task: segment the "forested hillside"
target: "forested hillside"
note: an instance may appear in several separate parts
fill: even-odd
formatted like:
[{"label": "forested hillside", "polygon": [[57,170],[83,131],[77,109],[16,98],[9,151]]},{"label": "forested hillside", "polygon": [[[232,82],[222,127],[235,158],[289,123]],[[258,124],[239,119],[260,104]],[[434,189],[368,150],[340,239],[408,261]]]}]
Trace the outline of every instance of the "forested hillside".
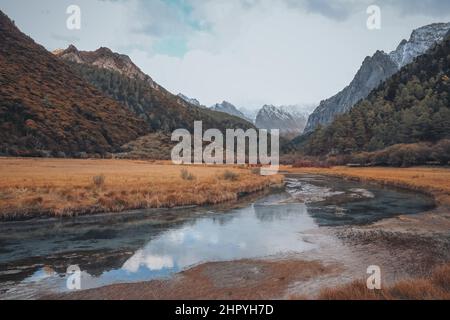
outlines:
[{"label": "forested hillside", "polygon": [[120,151],[121,146],[148,132],[144,122],[117,102],[107,97],[83,79],[73,74],[72,70],[44,48],[22,33],[8,17],[0,11],[0,155],[25,156],[78,156],[85,153],[100,155]]},{"label": "forested hillside", "polygon": [[128,77],[116,71],[106,69],[86,64],[67,61],[69,65],[76,73],[105,94],[125,106],[131,111],[145,121],[152,132],[162,131],[168,133],[180,128],[193,129],[194,121],[203,121],[203,128],[216,128],[222,130],[229,128],[241,128],[246,129],[254,126],[250,123],[238,117],[219,112],[198,107],[188,103],[159,86],[157,89],[149,85],[148,81],[135,78]]},{"label": "forested hillside", "polygon": [[306,154],[310,155],[349,154],[359,152],[380,150],[396,144],[408,144],[422,142],[429,142],[433,143],[443,139],[450,138],[450,39],[448,35],[444,42],[434,47],[426,54],[415,59],[415,61],[402,69],[370,94],[368,98],[360,102],[348,113],[340,116],[329,126],[315,130],[311,135],[297,139],[294,144]]}]

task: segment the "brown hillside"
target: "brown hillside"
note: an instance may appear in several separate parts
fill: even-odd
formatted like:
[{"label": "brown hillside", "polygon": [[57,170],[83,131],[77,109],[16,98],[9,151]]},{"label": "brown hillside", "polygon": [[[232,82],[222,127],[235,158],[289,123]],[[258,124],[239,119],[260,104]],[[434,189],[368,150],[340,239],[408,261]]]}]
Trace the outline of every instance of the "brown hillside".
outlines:
[{"label": "brown hillside", "polygon": [[114,100],[106,96],[71,71],[70,67],[18,30],[15,24],[0,10],[0,154],[25,156],[40,155],[78,155],[83,152],[94,154],[102,154],[120,151],[120,146],[146,133],[147,127],[142,120]]}]

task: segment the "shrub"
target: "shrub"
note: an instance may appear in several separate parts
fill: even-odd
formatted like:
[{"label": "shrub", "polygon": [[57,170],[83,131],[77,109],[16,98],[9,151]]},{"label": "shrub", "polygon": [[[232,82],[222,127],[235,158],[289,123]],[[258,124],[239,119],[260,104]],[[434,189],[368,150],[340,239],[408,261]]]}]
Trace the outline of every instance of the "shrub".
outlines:
[{"label": "shrub", "polygon": [[187,181],[191,181],[196,179],[194,175],[189,172],[187,171],[189,170],[183,169],[182,169],[180,174],[182,179]]},{"label": "shrub", "polygon": [[296,160],[293,165],[294,168],[314,168],[312,167],[321,168],[328,168],[332,167],[325,161],[311,160]]},{"label": "shrub", "polygon": [[226,170],[223,175],[223,179],[231,181],[237,181],[239,178],[239,174],[233,172],[229,170]]},{"label": "shrub", "polygon": [[431,155],[433,149],[434,148],[425,143],[418,143],[414,144],[398,144],[379,151],[368,153],[364,152],[352,155],[351,160],[349,161],[363,165],[377,165],[382,166],[384,165],[398,167],[406,167],[425,164],[432,159],[430,155]]},{"label": "shrub", "polygon": [[450,159],[450,139],[444,139],[437,143],[433,148],[432,154],[431,157],[438,162],[443,165],[447,165],[449,163]]},{"label": "shrub", "polygon": [[391,147],[386,150],[389,155],[387,160],[387,164],[391,166],[408,167],[416,165],[425,164],[429,159],[430,154],[431,150],[429,146],[425,144],[403,144],[397,145]]},{"label": "shrub", "polygon": [[104,175],[93,176],[93,183],[96,188],[103,188],[105,183],[105,181],[106,179]]},{"label": "shrub", "polygon": [[360,153],[351,155],[350,162],[364,166],[370,165],[373,161],[373,154],[366,152],[364,152]]}]

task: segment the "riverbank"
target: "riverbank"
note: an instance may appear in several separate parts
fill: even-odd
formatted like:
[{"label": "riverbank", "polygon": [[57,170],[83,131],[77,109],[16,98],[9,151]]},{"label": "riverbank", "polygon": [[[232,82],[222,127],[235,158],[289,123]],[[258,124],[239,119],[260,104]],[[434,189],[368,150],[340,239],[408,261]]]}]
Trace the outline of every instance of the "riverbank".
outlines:
[{"label": "riverbank", "polygon": [[60,217],[151,208],[170,208],[184,206],[212,205],[235,200],[244,195],[261,191],[271,186],[281,184],[284,178],[280,175],[262,176],[248,168],[220,166],[176,166],[168,162],[122,160],[88,160],[54,159],[0,158],[0,220],[19,220],[43,216]]},{"label": "riverbank", "polygon": [[418,248],[422,248],[416,255],[429,255],[421,260],[425,261],[421,274],[391,284],[378,291],[368,290],[364,280],[351,282],[345,285],[322,290],[316,298],[325,300],[332,299],[356,300],[361,299],[374,300],[411,299],[415,300],[430,299],[450,299],[450,279],[448,275],[450,268],[450,240],[447,235],[450,228],[450,169],[421,167],[409,168],[362,168],[334,167],[332,168],[283,168],[288,172],[296,174],[317,174],[342,178],[362,182],[370,182],[412,190],[430,195],[435,199],[437,207],[433,210],[412,215],[402,215],[392,218],[384,219],[372,224],[361,226],[354,226],[335,231],[337,236],[345,245],[356,245],[369,249],[373,244],[388,248],[397,255],[407,252],[412,252]]},{"label": "riverbank", "polygon": [[431,274],[427,277],[400,281],[392,286],[384,287],[380,290],[368,290],[366,281],[362,280],[353,282],[349,284],[335,288],[323,289],[317,298],[321,300],[450,300],[450,264],[445,264],[434,269]]},{"label": "riverbank", "polygon": [[349,228],[342,236],[346,239],[355,238],[366,238],[371,241],[376,241],[382,238],[390,238],[395,237],[408,238],[412,236],[435,234],[446,235],[450,227],[450,168],[444,168],[418,167],[410,168],[386,168],[388,167],[366,168],[332,167],[334,168],[284,168],[284,170],[294,174],[317,174],[342,178],[362,182],[378,183],[383,185],[402,188],[426,194],[433,197],[436,203],[436,208],[433,210],[414,215],[404,215],[382,220],[366,226]]},{"label": "riverbank", "polygon": [[75,300],[193,300],[201,299],[216,300],[252,300],[281,299],[286,298],[286,292],[292,283],[309,281],[319,277],[337,274],[340,269],[336,266],[325,266],[317,261],[308,261],[292,259],[268,260],[249,259],[236,261],[205,263],[182,272],[170,278],[138,283],[112,285],[99,288],[46,297],[50,299]]},{"label": "riverbank", "polygon": [[350,179],[362,182],[374,182],[386,185],[403,188],[424,193],[433,196],[439,205],[450,206],[450,168],[429,168],[425,167],[403,168],[391,168],[385,167],[363,168],[340,167],[324,168],[297,168],[285,167],[284,170],[290,173],[299,174],[316,174],[332,176],[346,179]]},{"label": "riverbank", "polygon": [[[417,213],[385,219],[373,224],[348,226],[295,229],[305,242],[317,246],[315,249],[296,253],[288,253],[256,259],[235,260],[197,264],[168,278],[136,283],[113,284],[85,291],[57,294],[51,297],[57,299],[286,299],[332,299],[347,294],[349,299],[363,298],[373,293],[361,288],[361,282],[352,282],[367,277],[366,270],[369,265],[379,265],[382,271],[382,283],[387,292],[391,293],[391,288],[399,288],[398,283],[409,283],[409,287],[400,295],[388,297],[393,299],[404,297],[420,298],[416,293],[425,286],[415,287],[430,279],[429,273],[437,267],[449,261],[449,238],[443,233],[436,235],[430,228],[425,235],[419,236],[407,228],[402,229],[408,233],[393,230],[392,226],[384,225],[385,221],[397,221],[402,227],[408,224],[412,216],[423,216],[430,220],[430,214]],[[340,190],[338,185],[333,184],[332,180],[339,180],[329,178],[329,186],[335,190]],[[304,181],[312,181],[315,175],[305,174]],[[360,186],[372,190],[369,184]],[[437,297],[436,290],[429,292]],[[354,286],[361,291],[353,292]],[[345,186],[351,190],[356,186]],[[264,236],[271,239],[267,231]]]},{"label": "riverbank", "polygon": [[200,299],[217,300],[264,300],[279,299],[304,300],[450,300],[450,264],[446,264],[434,269],[430,276],[422,278],[403,280],[379,290],[369,290],[365,280],[355,281],[342,286],[323,289],[315,296],[285,294],[295,282],[306,283],[315,279],[326,279],[337,275],[340,271],[339,266],[325,266],[316,261],[286,260],[271,261],[257,260],[243,260],[240,261],[204,264],[181,273],[174,278],[131,284],[120,284],[55,296],[47,296],[46,299],[72,300],[192,300]]}]

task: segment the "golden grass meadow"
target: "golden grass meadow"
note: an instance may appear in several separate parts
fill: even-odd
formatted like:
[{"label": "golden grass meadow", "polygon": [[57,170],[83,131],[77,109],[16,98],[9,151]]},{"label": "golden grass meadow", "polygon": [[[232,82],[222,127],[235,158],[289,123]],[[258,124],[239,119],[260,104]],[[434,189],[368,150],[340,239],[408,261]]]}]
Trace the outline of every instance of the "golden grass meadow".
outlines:
[{"label": "golden grass meadow", "polygon": [[[63,217],[108,212],[118,212],[135,209],[209,205],[236,200],[243,195],[260,191],[283,183],[283,175],[261,176],[257,169],[238,166],[177,166],[168,161],[121,160],[112,159],[108,160],[90,159],[82,160],[26,158],[0,158],[0,219],[10,220],[49,216]],[[321,168],[293,168],[289,166],[284,166],[279,169],[285,173],[298,174],[315,174],[326,175],[366,182],[373,182],[405,188],[426,193],[434,196],[439,204],[445,206],[450,205],[450,169],[442,167],[390,168],[359,168],[343,167]],[[450,299],[449,265],[442,265],[436,269],[427,277],[404,280],[378,291],[368,290],[364,281],[355,281],[340,287],[323,289],[316,298],[325,300],[432,299]],[[306,299],[310,297],[292,296],[291,299]]]},{"label": "golden grass meadow", "polygon": [[134,209],[153,208],[167,208],[183,206],[216,204],[238,199],[240,195],[261,191],[271,185],[282,183],[283,178],[279,175],[265,177],[260,175],[253,169],[241,167],[176,166],[168,162],[125,160],[89,160],[0,158],[0,215],[2,219],[18,219],[43,215],[54,216],[68,216],[106,212],[117,212]]}]

